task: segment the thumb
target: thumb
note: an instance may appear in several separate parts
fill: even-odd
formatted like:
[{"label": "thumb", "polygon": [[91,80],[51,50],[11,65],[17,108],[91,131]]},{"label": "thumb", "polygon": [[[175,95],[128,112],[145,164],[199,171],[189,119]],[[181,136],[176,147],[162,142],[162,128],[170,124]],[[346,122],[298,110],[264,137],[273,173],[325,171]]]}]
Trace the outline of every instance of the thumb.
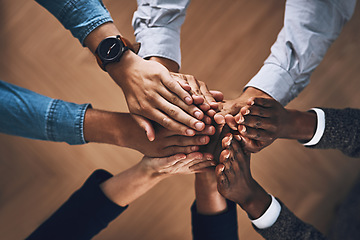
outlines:
[{"label": "thumb", "polygon": [[132,115],[134,119],[137,123],[145,132],[149,141],[154,141],[155,139],[155,131],[150,121],[150,120],[147,119],[141,116],[133,114],[134,115]]}]

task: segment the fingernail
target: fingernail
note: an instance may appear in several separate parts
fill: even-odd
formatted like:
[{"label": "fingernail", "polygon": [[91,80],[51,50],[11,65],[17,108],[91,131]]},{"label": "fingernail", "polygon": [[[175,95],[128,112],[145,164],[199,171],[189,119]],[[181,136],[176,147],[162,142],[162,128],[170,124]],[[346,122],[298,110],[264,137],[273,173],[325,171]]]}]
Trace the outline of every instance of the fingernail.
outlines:
[{"label": "fingernail", "polygon": [[195,135],[195,131],[191,129],[187,129],[186,131],[186,135],[188,136],[192,136]]},{"label": "fingernail", "polygon": [[228,160],[230,156],[230,152],[229,151],[227,155],[225,155],[226,160],[227,158]]},{"label": "fingernail", "polygon": [[251,110],[247,109],[244,115],[246,115],[250,113],[250,111]]},{"label": "fingernail", "polygon": [[179,160],[186,159],[186,155],[185,155],[181,154],[183,155],[178,155],[174,158],[177,160]]},{"label": "fingernail", "polygon": [[203,114],[199,111],[195,111],[194,114],[197,119],[201,119],[202,115]]},{"label": "fingernail", "polygon": [[204,136],[200,138],[200,142],[202,143],[206,143],[207,139],[207,138],[208,137]]},{"label": "fingernail", "polygon": [[237,123],[239,124],[243,122],[244,122],[244,118],[241,114]]},{"label": "fingernail", "polygon": [[192,146],[190,147],[191,151],[197,151],[198,150],[198,146]]},{"label": "fingernail", "polygon": [[253,100],[250,102],[250,105],[254,105],[255,104]]},{"label": "fingernail", "polygon": [[246,132],[246,128],[243,124],[241,127],[241,132],[245,133]]},{"label": "fingernail", "polygon": [[220,171],[222,171],[223,172],[225,168],[224,164],[223,166],[220,167]]},{"label": "fingernail", "polygon": [[203,129],[204,125],[205,124],[201,122],[197,122],[195,125],[195,129],[199,131],[201,131]]},{"label": "fingernail", "polygon": [[234,135],[230,135],[229,138],[229,139],[226,144],[228,146],[230,146],[233,136]]},{"label": "fingernail", "polygon": [[213,160],[213,156],[211,155],[207,155],[206,158],[206,160]]},{"label": "fingernail", "polygon": [[191,104],[192,102],[192,98],[188,96],[186,97],[184,98],[186,99],[184,99],[186,103]]},{"label": "fingernail", "polygon": [[241,141],[241,136],[239,135],[234,135],[234,136],[237,141]]}]

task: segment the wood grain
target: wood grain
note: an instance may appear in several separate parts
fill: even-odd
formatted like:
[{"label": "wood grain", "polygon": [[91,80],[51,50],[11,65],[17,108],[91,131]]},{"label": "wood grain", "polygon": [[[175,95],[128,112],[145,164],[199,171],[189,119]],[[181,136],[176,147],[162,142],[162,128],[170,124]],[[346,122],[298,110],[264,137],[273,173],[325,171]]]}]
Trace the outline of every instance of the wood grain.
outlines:
[{"label": "wood grain", "polygon": [[[16,0],[10,1],[0,0],[0,78],[48,96],[78,103],[91,102],[94,107],[116,111],[128,111],[121,89],[96,65],[95,60],[88,50],[83,48],[59,22],[34,1]],[[142,155],[132,150],[99,144],[89,144],[82,146],[70,146],[66,144],[38,141],[0,134],[0,235],[2,239],[23,239],[63,203],[84,181],[95,169],[102,168],[114,173],[124,170],[140,160]],[[193,0],[189,7],[188,14],[182,29],[182,72],[189,73],[206,82],[210,88],[223,91],[227,99],[237,97],[246,83],[261,67],[282,25],[284,8],[284,1],[271,0],[265,1],[226,0],[218,1]],[[304,148],[295,141],[279,140],[268,148],[252,157],[253,175],[268,191],[279,198],[302,219],[314,225],[325,233],[333,219],[336,207],[346,195],[360,171],[360,160],[346,157],[337,151],[312,150]],[[94,239],[137,239],[178,240],[191,239],[190,207],[194,199],[193,176],[181,176],[165,180],[135,202],[105,230]],[[289,107],[305,110],[314,106],[337,107],[360,107],[359,89],[360,63],[359,59],[360,47],[360,6],[356,7],[354,15],[313,75],[311,83]],[[123,36],[133,38],[131,19],[136,6],[136,1],[120,0],[104,0]],[[262,239],[252,228],[247,216],[239,208],[238,213],[240,239]]]}]

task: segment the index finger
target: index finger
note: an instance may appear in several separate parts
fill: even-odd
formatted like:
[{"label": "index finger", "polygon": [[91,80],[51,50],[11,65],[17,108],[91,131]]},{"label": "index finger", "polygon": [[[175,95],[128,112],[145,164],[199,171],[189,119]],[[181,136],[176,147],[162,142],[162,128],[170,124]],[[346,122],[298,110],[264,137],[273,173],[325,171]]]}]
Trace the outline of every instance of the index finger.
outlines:
[{"label": "index finger", "polygon": [[254,105],[261,106],[265,108],[269,108],[274,106],[274,105],[278,103],[275,99],[265,98],[256,97],[252,97],[248,99],[247,102],[248,105]]},{"label": "index finger", "polygon": [[169,72],[168,72],[161,73],[161,77],[160,75],[161,80],[165,87],[169,89],[170,91],[174,93],[179,97],[187,104],[189,105],[193,103],[193,100],[189,93],[182,87],[180,83],[172,78]]}]

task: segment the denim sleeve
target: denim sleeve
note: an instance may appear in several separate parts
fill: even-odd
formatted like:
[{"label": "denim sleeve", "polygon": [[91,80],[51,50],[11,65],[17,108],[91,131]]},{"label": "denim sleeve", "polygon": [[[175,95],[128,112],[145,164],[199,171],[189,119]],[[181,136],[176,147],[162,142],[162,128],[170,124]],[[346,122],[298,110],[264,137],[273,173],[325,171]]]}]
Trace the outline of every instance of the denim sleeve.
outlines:
[{"label": "denim sleeve", "polygon": [[17,86],[1,81],[0,82],[0,132],[7,134],[42,140],[46,140],[60,142],[66,142],[71,145],[76,144],[82,144],[86,143],[83,132],[83,126],[84,116],[87,108],[92,106],[89,104],[83,104],[81,105],[47,97]]},{"label": "denim sleeve", "polygon": [[271,53],[260,70],[245,87],[255,87],[267,93],[283,105],[285,105],[297,96],[309,83],[311,74],[320,63],[332,43],[337,38],[346,22],[351,18],[355,8],[356,0],[331,1],[307,0],[309,1],[297,0],[287,0],[286,4],[284,20],[284,25],[271,49]]},{"label": "denim sleeve", "polygon": [[66,29],[70,30],[73,36],[79,40],[82,45],[83,45],[84,40],[88,34],[99,26],[107,22],[111,22],[113,21],[108,11],[104,5],[101,0],[36,0],[38,3],[48,10],[51,14],[55,16]]},{"label": "denim sleeve", "polygon": [[139,51],[138,55],[144,58],[154,56],[167,58],[176,62],[181,66],[180,35],[180,30],[185,18],[187,8],[189,4],[190,0],[137,0],[138,8],[133,17],[132,24],[135,31],[136,40],[141,43],[141,47]]}]

